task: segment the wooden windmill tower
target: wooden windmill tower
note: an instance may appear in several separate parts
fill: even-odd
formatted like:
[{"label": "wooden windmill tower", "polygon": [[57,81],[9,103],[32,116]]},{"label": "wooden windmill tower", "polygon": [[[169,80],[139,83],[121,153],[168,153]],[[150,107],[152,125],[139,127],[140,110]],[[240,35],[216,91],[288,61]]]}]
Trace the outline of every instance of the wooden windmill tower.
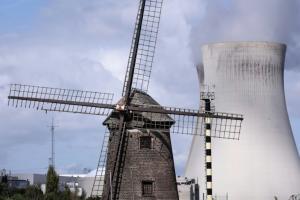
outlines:
[{"label": "wooden windmill tower", "polygon": [[[210,108],[211,96],[207,95],[203,100],[207,103],[204,111],[180,108],[165,107],[160,105],[152,98],[147,93],[156,43],[163,0],[140,0],[139,9],[123,88],[122,97],[117,103],[113,104],[113,94],[85,91],[12,84],[10,89],[9,100],[9,105],[33,108],[49,111],[67,112],[109,116],[104,122],[108,129],[105,135],[92,192],[92,196],[99,196],[106,200],[129,199],[178,199],[175,172],[170,137],[170,133],[187,134],[205,136],[208,147],[210,146],[211,137],[234,139],[239,139],[241,124],[243,119],[242,115],[212,112]],[[207,160],[207,199],[212,199],[211,150],[206,148]]]}]

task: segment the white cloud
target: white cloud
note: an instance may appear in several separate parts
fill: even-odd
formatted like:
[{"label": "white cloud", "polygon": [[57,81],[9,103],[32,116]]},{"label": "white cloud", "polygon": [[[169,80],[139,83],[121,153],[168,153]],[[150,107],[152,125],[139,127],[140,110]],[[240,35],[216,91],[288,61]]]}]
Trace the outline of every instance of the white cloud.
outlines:
[{"label": "white cloud", "polygon": [[300,95],[300,72],[291,71],[287,71],[285,77],[285,84],[286,96],[287,106],[289,111],[290,117],[300,118]]},{"label": "white cloud", "polygon": [[289,47],[288,56],[288,68],[299,68],[292,60],[296,58],[289,55],[299,52],[299,42],[294,39],[299,34],[300,28],[299,13],[299,1],[295,0],[286,1],[282,0],[254,0],[250,1],[246,0],[231,0],[225,1],[219,0],[215,1],[201,0],[206,6],[206,12],[203,18],[198,17],[198,21],[194,23],[191,39],[191,45],[193,48],[194,57],[196,62],[201,61],[199,45],[206,43],[220,41],[236,41],[243,40],[250,41],[257,40],[261,41],[263,40],[287,43]]},{"label": "white cloud", "polygon": [[112,73],[112,75],[120,81],[120,83],[124,80],[126,69],[124,66],[127,66],[128,55],[128,48],[125,49],[113,49],[109,50],[109,49],[104,50],[103,48],[101,51],[100,49],[98,61],[102,63],[104,68]]}]

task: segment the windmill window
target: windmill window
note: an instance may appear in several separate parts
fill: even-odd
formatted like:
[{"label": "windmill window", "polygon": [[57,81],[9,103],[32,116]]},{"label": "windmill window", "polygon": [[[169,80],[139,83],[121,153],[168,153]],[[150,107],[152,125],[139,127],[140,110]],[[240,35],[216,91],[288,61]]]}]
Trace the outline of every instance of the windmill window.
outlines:
[{"label": "windmill window", "polygon": [[152,147],[152,137],[148,136],[143,136],[141,137],[140,138],[140,149],[151,149]]},{"label": "windmill window", "polygon": [[153,181],[142,181],[142,192],[143,196],[152,196],[153,194]]}]

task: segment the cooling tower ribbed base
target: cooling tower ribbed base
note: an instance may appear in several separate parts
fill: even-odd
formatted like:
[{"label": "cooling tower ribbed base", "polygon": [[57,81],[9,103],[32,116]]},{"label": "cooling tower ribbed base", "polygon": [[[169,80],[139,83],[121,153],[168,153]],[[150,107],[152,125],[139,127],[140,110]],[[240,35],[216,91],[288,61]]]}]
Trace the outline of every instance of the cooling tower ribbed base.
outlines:
[{"label": "cooling tower ribbed base", "polygon": [[[286,46],[281,44],[261,42],[238,42],[234,43],[226,43],[210,44],[203,47],[203,67],[198,76],[202,78],[201,84],[215,85],[216,98],[215,103],[217,111],[238,113],[243,114],[244,119],[240,141],[233,141],[218,139],[214,139],[212,148],[213,160],[213,193],[217,196],[228,196],[230,200],[272,200],[276,198],[286,200],[293,194],[300,193],[300,161],[291,129],[286,107],[283,76]],[[205,188],[204,175],[204,146],[203,138],[195,137],[190,152],[185,175],[191,178],[199,178],[202,194]]]}]

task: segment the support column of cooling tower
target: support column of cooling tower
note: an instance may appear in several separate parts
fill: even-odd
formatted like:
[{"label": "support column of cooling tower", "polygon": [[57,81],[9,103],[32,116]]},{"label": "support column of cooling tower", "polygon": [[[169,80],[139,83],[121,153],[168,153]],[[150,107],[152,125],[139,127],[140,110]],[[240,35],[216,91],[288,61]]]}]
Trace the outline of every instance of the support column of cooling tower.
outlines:
[{"label": "support column of cooling tower", "polygon": [[[208,200],[212,200],[212,152],[211,133],[211,118],[207,117],[205,119],[205,130],[204,128],[205,134],[205,156],[206,182],[206,192],[207,194],[206,199]],[[211,99],[207,99],[202,99],[205,103],[205,112],[210,113],[211,113]]]},{"label": "support column of cooling tower", "polygon": [[[208,117],[204,117],[204,129],[205,149],[205,175],[206,181],[206,200],[212,200],[213,191],[212,186],[212,140],[211,136],[212,136],[211,132],[212,124],[212,118]],[[211,86],[203,85],[201,90],[203,91],[200,94],[200,98],[204,103],[203,107],[202,105],[202,110],[209,115],[210,114],[214,112],[214,107],[211,102],[215,99],[215,94],[213,90],[215,86]]]}]

